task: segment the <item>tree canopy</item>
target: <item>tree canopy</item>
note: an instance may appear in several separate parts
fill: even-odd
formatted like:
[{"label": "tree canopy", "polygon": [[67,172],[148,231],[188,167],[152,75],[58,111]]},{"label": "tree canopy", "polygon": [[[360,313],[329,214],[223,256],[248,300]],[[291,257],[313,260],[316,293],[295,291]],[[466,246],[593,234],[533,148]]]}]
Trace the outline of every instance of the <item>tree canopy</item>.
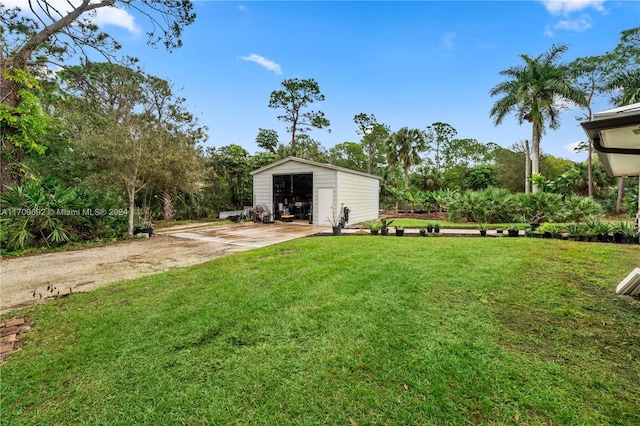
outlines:
[{"label": "tree canopy", "polygon": [[[560,112],[562,108],[561,102],[570,102],[582,106],[586,104],[585,93],[574,86],[570,68],[563,64],[557,63],[568,49],[566,45],[561,44],[552,46],[550,50],[534,57],[524,54],[520,55],[524,64],[507,68],[498,74],[507,78],[489,91],[491,96],[503,96],[494,103],[489,115],[494,118],[495,125],[501,124],[504,118],[512,112],[516,114],[516,118],[519,124],[529,122],[532,126],[532,174],[539,174],[540,148],[541,139],[546,130],[546,126],[556,130],[560,125]],[[533,184],[533,191],[537,192],[537,185]]]},{"label": "tree canopy", "polygon": [[272,91],[268,107],[285,110],[283,114],[277,118],[290,124],[287,130],[291,133],[291,140],[290,144],[293,149],[296,146],[298,133],[305,133],[309,131],[313,128],[324,129],[330,132],[329,125],[331,124],[322,111],[312,111],[306,110],[313,102],[318,101],[319,102],[324,101],[325,97],[320,91],[319,84],[313,79],[300,79],[296,78],[284,80],[281,84],[284,89]]},{"label": "tree canopy", "polygon": [[111,60],[116,60],[116,52],[122,47],[118,42],[92,22],[90,15],[99,9],[117,7],[134,10],[148,19],[152,29],[147,32],[149,45],[161,43],[170,51],[181,46],[183,29],[194,22],[193,4],[187,0],[110,0],[65,2],[64,8],[57,7],[57,2],[50,0],[40,0],[36,2],[29,2],[29,8],[34,18],[24,17],[19,8],[7,9],[0,3],[0,70],[0,91],[2,95],[0,107],[0,136],[2,140],[0,163],[1,173],[0,188],[21,179],[25,171],[15,165],[24,163],[24,151],[41,149],[33,137],[40,127],[41,116],[31,92],[35,86],[31,73],[46,73],[45,63],[52,63],[62,67],[70,58],[78,58],[82,61],[87,61],[92,52]]}]

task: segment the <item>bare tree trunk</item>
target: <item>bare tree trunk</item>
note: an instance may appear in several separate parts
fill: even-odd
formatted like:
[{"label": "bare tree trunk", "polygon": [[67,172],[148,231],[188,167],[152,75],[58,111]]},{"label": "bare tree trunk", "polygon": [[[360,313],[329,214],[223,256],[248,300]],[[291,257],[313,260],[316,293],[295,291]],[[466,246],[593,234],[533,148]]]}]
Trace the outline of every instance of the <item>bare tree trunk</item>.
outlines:
[{"label": "bare tree trunk", "polygon": [[[541,134],[540,130],[534,123],[533,127],[532,136],[532,141],[531,150],[532,148],[531,159],[532,157],[531,166],[532,170],[531,171],[532,175],[536,175],[540,173],[539,171],[540,151],[540,144]],[[539,189],[537,183],[533,182],[532,185],[532,193],[537,193]]]},{"label": "bare tree trunk", "polygon": [[621,176],[619,182],[618,191],[618,195],[616,205],[616,211],[615,209],[616,214],[620,214],[622,209],[622,203],[623,199],[626,176]]},{"label": "bare tree trunk", "polygon": [[529,141],[525,139],[525,194],[529,194],[531,191],[530,192],[531,185],[530,180],[529,180],[531,176],[531,159]]},{"label": "bare tree trunk", "polygon": [[[404,172],[404,178],[405,192],[405,196],[407,194],[409,186],[408,169],[405,169]],[[407,213],[408,209],[408,201],[405,197],[404,203],[404,213]]]},{"label": "bare tree trunk", "polygon": [[136,194],[135,188],[128,186],[127,191],[129,199],[128,222],[128,234],[130,237],[133,236],[134,222],[135,198],[135,192]]}]

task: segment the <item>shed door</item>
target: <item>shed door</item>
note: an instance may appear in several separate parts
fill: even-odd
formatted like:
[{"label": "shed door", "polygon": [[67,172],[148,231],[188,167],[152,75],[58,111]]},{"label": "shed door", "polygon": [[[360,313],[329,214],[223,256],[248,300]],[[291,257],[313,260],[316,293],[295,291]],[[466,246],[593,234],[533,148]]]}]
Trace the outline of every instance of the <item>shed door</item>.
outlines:
[{"label": "shed door", "polygon": [[333,217],[333,188],[318,188],[318,225],[323,226],[330,226],[330,223],[328,219]]}]

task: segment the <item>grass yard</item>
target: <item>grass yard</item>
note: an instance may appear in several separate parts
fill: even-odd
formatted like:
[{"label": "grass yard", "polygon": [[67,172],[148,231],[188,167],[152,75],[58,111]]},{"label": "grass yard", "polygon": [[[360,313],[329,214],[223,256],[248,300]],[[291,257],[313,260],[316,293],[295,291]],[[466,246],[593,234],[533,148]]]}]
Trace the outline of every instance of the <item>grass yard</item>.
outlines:
[{"label": "grass yard", "polygon": [[25,347],[1,367],[1,423],[9,425],[87,424],[224,425],[231,424],[364,425],[483,425],[640,425],[640,302],[615,296],[615,285],[640,263],[638,247],[542,239],[408,238],[353,236],[304,239],[234,255],[198,266],[113,285],[89,293],[77,294],[22,312],[34,324]]}]

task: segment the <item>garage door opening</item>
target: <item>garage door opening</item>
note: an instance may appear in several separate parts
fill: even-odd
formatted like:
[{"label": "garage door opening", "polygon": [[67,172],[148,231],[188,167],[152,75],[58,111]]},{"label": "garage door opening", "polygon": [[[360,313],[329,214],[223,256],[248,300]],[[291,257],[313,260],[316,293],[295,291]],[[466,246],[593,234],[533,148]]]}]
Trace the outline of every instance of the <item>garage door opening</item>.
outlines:
[{"label": "garage door opening", "polygon": [[313,174],[285,174],[281,175],[273,175],[273,207],[274,215],[276,220],[290,221],[297,220],[312,223],[313,187]]}]

